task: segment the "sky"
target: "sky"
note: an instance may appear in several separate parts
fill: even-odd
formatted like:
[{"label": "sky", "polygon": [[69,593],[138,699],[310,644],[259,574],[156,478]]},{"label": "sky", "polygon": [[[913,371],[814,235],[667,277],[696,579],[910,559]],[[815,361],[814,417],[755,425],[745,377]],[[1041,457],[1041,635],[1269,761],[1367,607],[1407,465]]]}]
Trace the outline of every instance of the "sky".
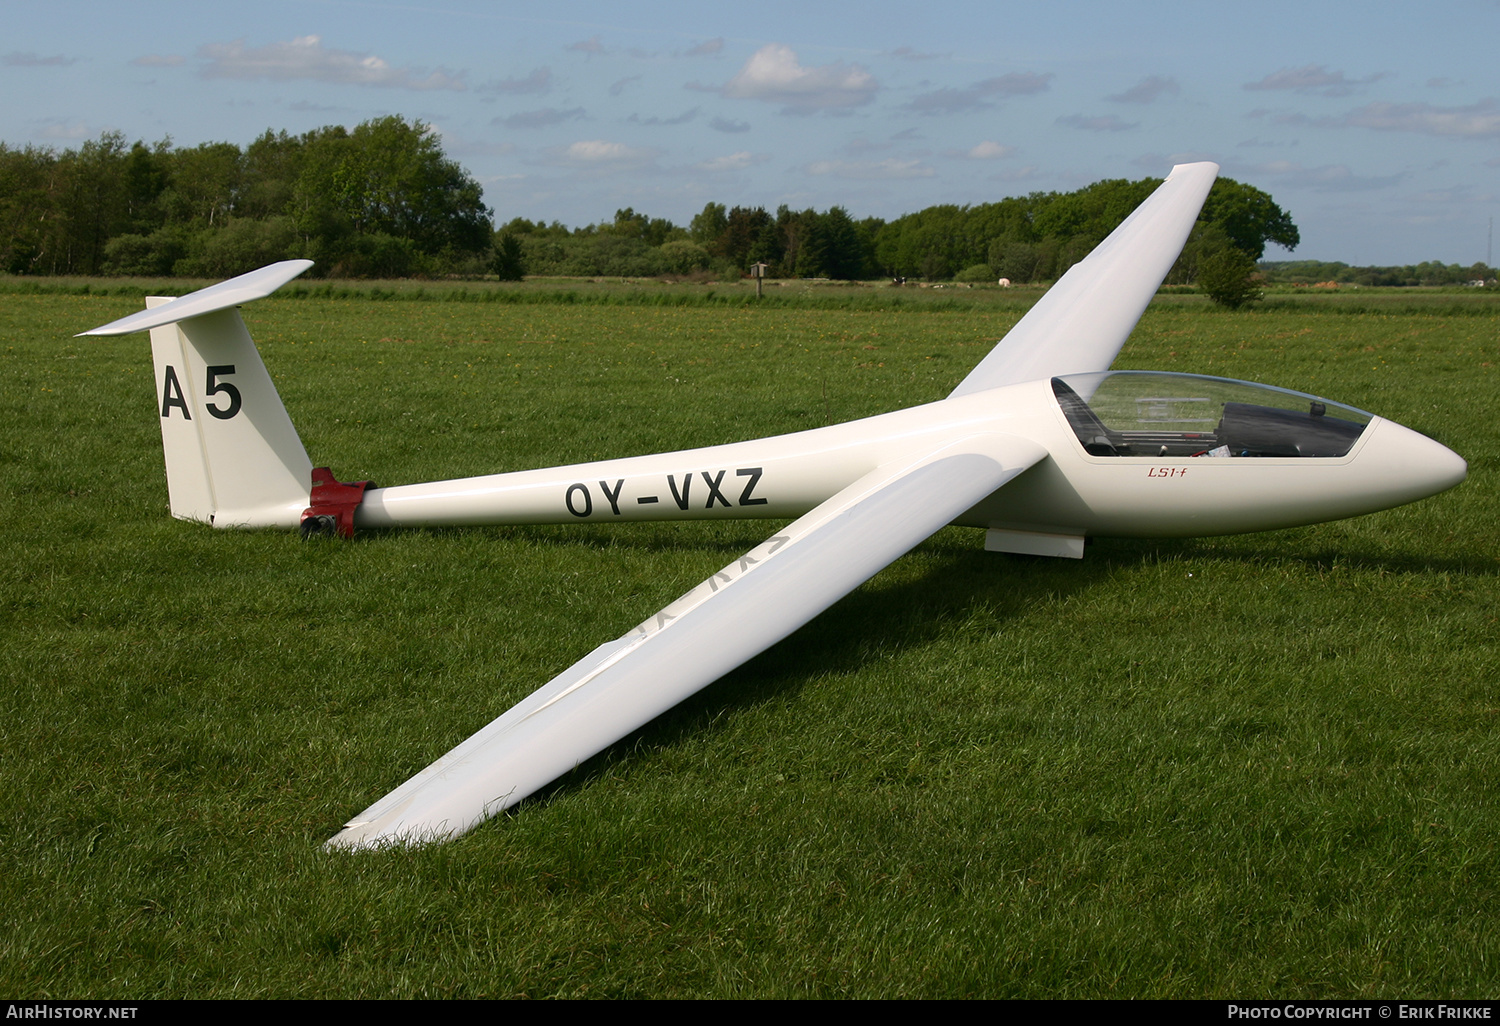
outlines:
[{"label": "sky", "polygon": [[499,223],[517,216],[575,226],[609,220],[624,206],[686,226],[703,205],[844,208],[854,217],[892,218],[939,203],[976,204],[1036,191],[1069,191],[1105,178],[1163,177],[1177,161],[1215,160],[1225,175],[1267,191],[1300,227],[1302,243],[1292,254],[1272,245],[1266,259],[1306,258],[1382,265],[1490,262],[1492,221],[1500,211],[1500,0],[1453,0],[1441,5],[1264,0],[1249,4],[1160,2],[890,2],[618,3],[392,2],[256,0],[249,4],[0,0],[0,142],[66,149],[114,130],[131,140],[246,144],[268,129],[298,132],[395,114],[426,122],[481,185]]}]

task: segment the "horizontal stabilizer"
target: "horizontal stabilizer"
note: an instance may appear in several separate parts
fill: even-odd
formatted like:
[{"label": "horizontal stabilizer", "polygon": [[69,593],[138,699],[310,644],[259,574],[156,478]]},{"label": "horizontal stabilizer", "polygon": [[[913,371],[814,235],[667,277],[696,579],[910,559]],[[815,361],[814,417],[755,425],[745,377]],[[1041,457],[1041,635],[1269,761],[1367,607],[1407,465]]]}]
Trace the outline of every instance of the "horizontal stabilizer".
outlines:
[{"label": "horizontal stabilizer", "polygon": [[276,263],[192,293],[151,309],[122,318],[80,334],[92,336],[118,336],[146,330],[231,308],[250,301],[268,296],[312,266],[312,260],[290,260]]}]

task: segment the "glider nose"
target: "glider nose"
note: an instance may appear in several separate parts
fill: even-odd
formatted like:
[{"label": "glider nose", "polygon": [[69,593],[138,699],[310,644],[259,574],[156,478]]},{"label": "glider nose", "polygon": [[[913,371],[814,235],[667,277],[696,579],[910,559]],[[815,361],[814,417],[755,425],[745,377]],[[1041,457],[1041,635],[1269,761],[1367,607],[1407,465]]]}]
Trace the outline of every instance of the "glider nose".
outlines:
[{"label": "glider nose", "polygon": [[1414,501],[1442,492],[1462,482],[1467,477],[1467,465],[1464,459],[1441,443],[1392,421],[1377,417],[1371,426],[1372,435],[1358,461],[1369,464],[1367,469],[1378,476],[1378,484],[1392,499],[1391,506]]}]

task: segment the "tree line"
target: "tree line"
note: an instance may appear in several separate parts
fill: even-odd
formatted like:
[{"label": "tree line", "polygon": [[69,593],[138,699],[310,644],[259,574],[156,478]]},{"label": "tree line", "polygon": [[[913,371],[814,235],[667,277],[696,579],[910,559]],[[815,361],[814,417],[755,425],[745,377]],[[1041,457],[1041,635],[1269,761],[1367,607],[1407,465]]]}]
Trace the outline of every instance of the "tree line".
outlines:
[{"label": "tree line", "polygon": [[1497,279],[1497,269],[1480,261],[1468,266],[1429,261],[1414,265],[1392,266],[1353,266],[1340,262],[1301,260],[1292,261],[1262,262],[1259,267],[1267,282],[1300,285],[1316,285],[1330,282],[1368,286],[1437,286],[1470,285],[1477,282],[1492,283]]},{"label": "tree line", "polygon": [[0,146],[0,269],[13,274],[127,275],[224,277],[292,256],[315,259],[325,275],[390,277],[483,268],[492,244],[491,212],[483,205],[481,188],[461,166],[446,157],[428,126],[393,116],[366,122],[351,130],[335,125],[295,136],[269,130],[243,149],[229,142],[177,149],[166,139],[151,146],[114,132],[60,153],[49,148]]},{"label": "tree line", "polygon": [[[70,150],[0,144],[0,270],[17,275],[115,275],[225,277],[277,260],[303,256],[317,261],[315,273],[339,278],[459,275],[689,276],[738,277],[759,262],[771,277],[871,279],[876,277],[1028,282],[1054,280],[1095,247],[1160,183],[1155,179],[1101,181],[1072,193],[1042,192],[975,205],[938,205],[888,221],[853,217],[840,205],[821,211],[708,204],[684,227],[625,208],[608,221],[575,228],[514,218],[496,229],[478,182],[443,152],[437,135],[424,123],[392,115],[348,128],[333,125],[299,135],[268,131],[245,147],[220,142],[178,149],[168,139],[151,145],[112,132]],[[1230,264],[1230,277],[1248,275],[1271,241],[1290,249],[1300,241],[1296,225],[1267,193],[1223,177],[1216,182],[1169,282],[1192,283],[1203,266]]]},{"label": "tree line", "polygon": [[[502,226],[496,234],[511,255],[495,264],[500,277],[518,277],[521,273],[592,276],[710,275],[737,276],[753,264],[764,263],[769,277],[855,279],[884,277],[938,280],[1035,282],[1054,280],[1094,248],[1160,184],[1159,179],[1101,181],[1071,193],[1042,192],[971,206],[939,205],[886,222],[877,218],[855,219],[840,205],[824,211],[733,207],[710,201],[685,229],[623,208],[612,221],[574,229],[517,218]],[[1217,254],[1232,253],[1248,275],[1270,241],[1291,249],[1301,240],[1294,222],[1266,193],[1225,177],[1217,180],[1169,282],[1194,282],[1200,262]]]}]

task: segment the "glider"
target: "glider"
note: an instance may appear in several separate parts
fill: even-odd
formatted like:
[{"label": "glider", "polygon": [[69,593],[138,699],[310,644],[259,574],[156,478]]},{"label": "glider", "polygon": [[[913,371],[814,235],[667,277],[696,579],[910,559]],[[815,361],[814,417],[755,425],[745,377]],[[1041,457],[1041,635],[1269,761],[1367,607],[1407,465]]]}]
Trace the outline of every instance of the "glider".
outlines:
[{"label": "glider", "polygon": [[1078,558],[1088,536],[1182,537],[1274,529],[1354,516],[1433,495],[1464,480],[1467,464],[1444,446],[1389,420],[1311,395],[1228,379],[1108,369],[1179,253],[1219,169],[1211,163],[1177,165],[1159,188],[1085,259],[1068,271],[944,400],[840,425],[734,444],[554,468],[393,487],[339,483],[326,468],[313,468],[235,306],[272,292],[311,266],[310,261],[285,261],[178,299],[148,299],[148,309],[83,334],[114,335],[150,330],[172,514],[223,528],[279,528],[352,534],[355,528],[736,518],[791,519],[767,539],[620,637],[603,644],[346,824],[326,846],[347,850],[452,839],[522,799],[794,631],[947,524],[980,527],[988,550]]}]

